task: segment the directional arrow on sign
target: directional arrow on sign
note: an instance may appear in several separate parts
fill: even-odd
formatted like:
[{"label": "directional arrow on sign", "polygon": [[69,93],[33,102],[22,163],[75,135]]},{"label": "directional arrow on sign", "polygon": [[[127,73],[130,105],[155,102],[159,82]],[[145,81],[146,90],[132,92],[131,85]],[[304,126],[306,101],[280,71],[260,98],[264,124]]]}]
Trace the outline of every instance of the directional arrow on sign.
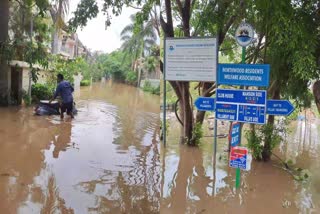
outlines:
[{"label": "directional arrow on sign", "polygon": [[[266,114],[280,116],[288,116],[294,111],[294,107],[289,100],[267,100],[267,110]],[[215,109],[215,98],[209,97],[198,97],[194,103],[196,107],[199,111],[214,111]]]},{"label": "directional arrow on sign", "polygon": [[214,102],[215,104],[215,99],[210,97],[198,97],[195,102],[194,105],[195,103],[196,108],[200,111],[214,111],[214,106],[215,108]]},{"label": "directional arrow on sign", "polygon": [[271,115],[275,115],[280,116],[280,115],[284,116],[288,116],[294,111],[294,107],[291,103],[290,101],[286,100],[267,100],[267,114]]}]

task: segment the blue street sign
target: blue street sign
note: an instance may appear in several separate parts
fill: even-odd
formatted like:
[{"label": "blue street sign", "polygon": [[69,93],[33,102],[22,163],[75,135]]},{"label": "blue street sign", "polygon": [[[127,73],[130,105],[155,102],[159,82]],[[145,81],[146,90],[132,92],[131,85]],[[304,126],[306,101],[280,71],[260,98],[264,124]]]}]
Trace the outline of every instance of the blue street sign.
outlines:
[{"label": "blue street sign", "polygon": [[264,124],[265,124],[266,120],[266,110],[265,106],[250,105],[246,105],[240,104],[242,105],[223,103],[218,103],[217,101],[216,106],[216,118],[222,120],[236,121],[245,123]]},{"label": "blue street sign", "polygon": [[230,136],[231,134],[231,147],[233,147],[237,146],[240,142],[240,123],[233,123],[232,126]]},{"label": "blue street sign", "polygon": [[254,90],[237,90],[221,89],[217,89],[216,106],[216,119],[235,121],[247,123],[261,124],[265,124],[266,120],[266,91]]},{"label": "blue street sign", "polygon": [[216,94],[216,102],[230,103],[241,104],[245,104],[266,105],[266,98],[267,98],[266,94],[267,94],[265,90],[241,90],[221,89],[217,89]]},{"label": "blue street sign", "polygon": [[216,118],[219,119],[224,120],[237,121],[238,108],[237,104],[220,103],[216,103]]},{"label": "blue street sign", "polygon": [[266,64],[219,64],[218,67],[218,84],[233,85],[256,86],[266,87],[269,85],[269,81],[270,65]]},{"label": "blue street sign", "polygon": [[279,115],[288,116],[294,111],[294,107],[291,103],[290,101],[286,100],[267,100],[267,114],[274,115]]},{"label": "blue street sign", "polygon": [[238,121],[241,122],[248,123],[261,124],[265,124],[266,120],[266,110],[265,106],[257,106],[243,105],[239,105]]},{"label": "blue street sign", "polygon": [[196,108],[200,111],[214,111],[214,98],[208,97],[198,97],[195,102],[194,105],[195,103]]}]

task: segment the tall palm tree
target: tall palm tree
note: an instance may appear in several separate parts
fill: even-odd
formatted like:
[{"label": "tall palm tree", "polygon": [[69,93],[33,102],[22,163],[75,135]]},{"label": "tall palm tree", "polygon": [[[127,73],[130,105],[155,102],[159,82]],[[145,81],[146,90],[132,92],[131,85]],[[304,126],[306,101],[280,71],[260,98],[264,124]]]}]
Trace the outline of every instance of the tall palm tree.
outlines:
[{"label": "tall palm tree", "polygon": [[50,12],[53,22],[54,29],[52,37],[52,47],[51,51],[54,55],[55,54],[58,52],[58,47],[59,35],[61,31],[61,29],[65,26],[65,22],[64,21],[69,11],[69,0],[53,0],[53,2],[50,9]]},{"label": "tall palm tree", "polygon": [[[132,62],[132,68],[135,72],[137,68],[137,62],[139,58],[144,58],[147,53],[147,56],[150,52],[152,46],[155,45],[157,39],[157,35],[153,26],[153,24],[152,20],[147,21],[147,23],[136,26],[135,23],[135,15],[131,15],[130,20],[131,18],[131,23],[124,28],[121,33],[121,40],[123,41],[122,48],[127,54],[130,54]],[[138,27],[138,30],[135,29],[135,27]]]}]

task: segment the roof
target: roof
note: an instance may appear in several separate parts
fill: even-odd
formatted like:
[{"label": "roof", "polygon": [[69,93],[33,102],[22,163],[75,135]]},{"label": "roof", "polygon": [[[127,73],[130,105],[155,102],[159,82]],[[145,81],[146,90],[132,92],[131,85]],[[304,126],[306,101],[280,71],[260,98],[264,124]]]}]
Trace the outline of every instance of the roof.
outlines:
[{"label": "roof", "polygon": [[[29,63],[25,62],[26,61],[13,60],[9,62],[9,65],[13,67],[14,66],[22,68],[30,68],[30,67]],[[34,63],[33,68],[43,69],[40,65],[35,64]]]}]

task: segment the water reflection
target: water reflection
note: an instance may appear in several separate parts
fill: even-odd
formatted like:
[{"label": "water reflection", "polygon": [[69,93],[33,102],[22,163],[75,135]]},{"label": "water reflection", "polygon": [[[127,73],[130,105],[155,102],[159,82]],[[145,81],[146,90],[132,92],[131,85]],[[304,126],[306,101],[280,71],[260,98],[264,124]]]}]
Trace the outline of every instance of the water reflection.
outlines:
[{"label": "water reflection", "polygon": [[0,209],[5,213],[17,213],[19,209],[23,209],[21,202],[28,200],[29,192],[38,190],[38,188],[34,186],[34,178],[38,176],[41,170],[44,166],[44,155],[42,151],[49,148],[50,144],[53,140],[56,133],[56,126],[51,123],[45,118],[37,118],[32,115],[32,109],[14,108],[4,108],[0,110],[0,116],[1,120],[0,127],[1,138],[0,149],[0,200],[1,198]]},{"label": "water reflection", "polygon": [[301,185],[298,186],[299,191],[296,196],[296,200],[295,203],[302,213],[307,213],[318,212],[320,205],[320,187],[319,183],[320,179],[320,174],[318,169],[320,168],[319,154],[320,152],[320,146],[318,138],[319,136],[319,129],[320,121],[314,115],[309,112],[306,112],[306,120],[300,120],[295,122],[292,126],[292,134],[288,137],[288,141],[282,143],[280,151],[283,155],[286,160],[290,160],[294,163],[296,167],[299,167],[303,169],[308,169],[311,174],[311,178],[309,179]]},{"label": "water reflection", "polygon": [[53,158],[58,158],[61,151],[66,151],[67,147],[69,147],[71,143],[71,124],[70,122],[67,122],[63,123],[59,126],[57,132],[58,130],[59,135],[55,136],[54,143],[53,141],[54,147],[53,154]]}]

